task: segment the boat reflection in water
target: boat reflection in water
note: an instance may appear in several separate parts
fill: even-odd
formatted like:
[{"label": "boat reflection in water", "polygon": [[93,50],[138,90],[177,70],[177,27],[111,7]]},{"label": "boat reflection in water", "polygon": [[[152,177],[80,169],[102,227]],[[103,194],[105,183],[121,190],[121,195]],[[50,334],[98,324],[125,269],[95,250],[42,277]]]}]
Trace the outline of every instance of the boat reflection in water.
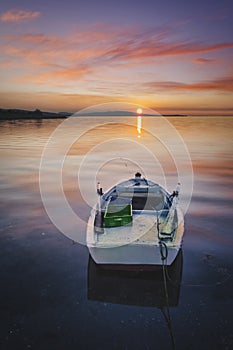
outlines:
[{"label": "boat reflection in water", "polygon": [[174,307],[178,305],[180,290],[182,275],[183,257],[181,248],[173,264],[169,266],[164,265],[162,266],[131,266],[130,270],[128,265],[127,269],[116,269],[116,265],[99,265],[95,263],[93,259],[89,255],[88,274],[88,299],[91,300],[119,304],[154,307],[161,308]]}]

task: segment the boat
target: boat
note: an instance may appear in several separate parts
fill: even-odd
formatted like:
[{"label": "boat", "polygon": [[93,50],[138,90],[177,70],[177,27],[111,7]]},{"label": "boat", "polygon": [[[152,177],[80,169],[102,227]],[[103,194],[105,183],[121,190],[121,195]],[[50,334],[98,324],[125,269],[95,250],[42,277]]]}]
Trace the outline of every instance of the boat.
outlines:
[{"label": "boat", "polygon": [[127,267],[138,265],[171,265],[175,259],[182,245],[182,241],[184,230],[184,217],[179,205],[179,201],[180,183],[178,183],[175,190],[171,194],[160,185],[143,177],[138,171],[134,177],[117,184],[104,193],[99,183],[97,189],[99,200],[91,212],[88,222],[86,236],[86,242],[91,256],[96,264],[106,264],[115,267]]}]

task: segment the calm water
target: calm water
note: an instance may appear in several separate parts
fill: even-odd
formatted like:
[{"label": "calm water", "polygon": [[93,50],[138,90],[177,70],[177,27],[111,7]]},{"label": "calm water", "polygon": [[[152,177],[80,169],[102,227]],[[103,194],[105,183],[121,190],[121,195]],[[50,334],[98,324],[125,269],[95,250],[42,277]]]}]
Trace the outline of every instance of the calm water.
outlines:
[{"label": "calm water", "polygon": [[[232,318],[233,296],[232,222],[233,162],[233,117],[182,117],[168,120],[177,129],[189,151],[191,160],[189,164],[184,150],[171,129],[165,130],[161,124],[156,125],[156,136],[145,130],[139,136],[133,124],[123,128],[118,120],[110,125],[101,125],[91,128],[91,121],[79,123],[76,129],[62,128],[50,144],[48,159],[44,162],[41,180],[47,184],[46,191],[49,204],[61,220],[65,228],[70,226],[69,214],[64,218],[60,195],[57,191],[57,163],[67,147],[67,151],[62,167],[62,183],[66,199],[74,215],[80,217],[80,226],[75,227],[75,242],[67,238],[51,221],[42,204],[39,187],[39,170],[43,149],[52,132],[61,124],[61,120],[27,121],[4,121],[0,123],[1,190],[0,215],[1,324],[0,337],[2,349],[157,349],[172,349],[172,336],[177,349],[229,349],[233,347]],[[85,237],[85,225],[90,209],[95,202],[95,183],[100,180],[105,190],[121,179],[130,178],[139,167],[147,176],[162,184],[172,191],[178,179],[182,179],[181,205],[185,213],[185,231],[182,253],[176,266],[169,273],[176,278],[168,284],[171,322],[164,317],[166,311],[161,270],[144,273],[134,272],[99,271],[89,258],[88,250],[83,244]],[[82,128],[84,133],[79,140],[74,140]],[[193,193],[192,188],[191,167],[193,171]],[[169,138],[166,144],[161,141]]]}]

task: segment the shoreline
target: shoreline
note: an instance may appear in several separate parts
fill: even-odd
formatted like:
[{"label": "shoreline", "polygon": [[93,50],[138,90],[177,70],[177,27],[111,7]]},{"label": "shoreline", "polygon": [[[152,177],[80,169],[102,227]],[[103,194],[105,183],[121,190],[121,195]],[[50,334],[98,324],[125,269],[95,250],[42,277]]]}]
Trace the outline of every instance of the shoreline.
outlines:
[{"label": "shoreline", "polygon": [[[65,112],[47,112],[41,111],[37,109],[33,111],[28,110],[12,109],[0,109],[0,121],[13,120],[32,120],[55,119],[65,119],[73,115],[73,113]],[[184,114],[162,114],[157,116],[172,117],[183,117],[181,118],[190,117],[233,117],[233,114],[221,115],[218,114],[214,115],[198,115],[192,114],[188,115]],[[93,113],[89,115],[85,114],[78,115],[81,117],[85,116],[88,117],[109,116],[105,113],[101,115],[98,113]],[[115,117],[130,116],[134,116],[134,114],[129,114],[123,115],[122,113],[109,115]],[[143,114],[143,116],[152,116],[156,117],[156,115]]]},{"label": "shoreline", "polygon": [[3,120],[22,120],[31,119],[35,120],[50,119],[63,119],[73,114],[66,112],[61,112],[57,113],[53,112],[45,112],[38,109],[37,109],[33,111],[29,110],[11,109],[0,109],[0,121]]}]

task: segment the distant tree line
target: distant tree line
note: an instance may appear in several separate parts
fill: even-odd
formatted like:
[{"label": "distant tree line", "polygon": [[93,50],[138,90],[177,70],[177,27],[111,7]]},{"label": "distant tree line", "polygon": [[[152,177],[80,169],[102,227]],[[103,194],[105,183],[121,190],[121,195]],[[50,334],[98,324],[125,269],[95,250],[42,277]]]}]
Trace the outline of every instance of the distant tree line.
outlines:
[{"label": "distant tree line", "polygon": [[34,111],[17,109],[0,109],[0,120],[19,119],[41,119],[60,118],[65,118],[70,115],[72,114],[67,112],[58,113],[48,112],[43,112],[39,109],[35,109]]}]

